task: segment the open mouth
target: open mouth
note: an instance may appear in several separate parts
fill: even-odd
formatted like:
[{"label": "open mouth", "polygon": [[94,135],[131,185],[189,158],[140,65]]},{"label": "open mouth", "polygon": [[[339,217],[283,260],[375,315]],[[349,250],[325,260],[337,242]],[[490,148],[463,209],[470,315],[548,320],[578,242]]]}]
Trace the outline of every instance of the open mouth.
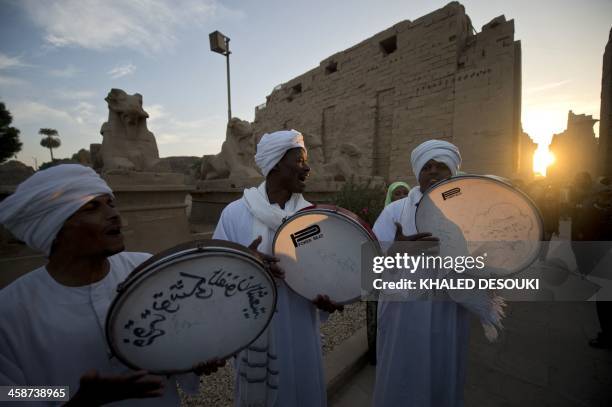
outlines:
[{"label": "open mouth", "polygon": [[303,174],[298,176],[298,180],[303,184],[305,184],[306,179],[308,175],[307,174]]}]

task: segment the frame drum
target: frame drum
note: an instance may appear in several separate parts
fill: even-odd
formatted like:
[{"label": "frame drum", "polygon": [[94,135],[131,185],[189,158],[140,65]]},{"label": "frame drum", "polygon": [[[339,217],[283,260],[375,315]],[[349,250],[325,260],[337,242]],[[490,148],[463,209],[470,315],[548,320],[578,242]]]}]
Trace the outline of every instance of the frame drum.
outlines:
[{"label": "frame drum", "polygon": [[464,255],[479,256],[486,253],[485,271],[493,275],[502,276],[510,275],[524,270],[537,258],[542,248],[543,230],[542,218],[538,209],[529,197],[509,184],[493,177],[474,175],[465,175],[451,178],[433,185],[425,193],[416,210],[416,227],[419,232],[429,232],[440,239],[440,255]]},{"label": "frame drum", "polygon": [[114,355],[126,365],[134,369],[143,369],[155,374],[171,374],[191,371],[195,364],[217,358],[224,359],[236,353],[250,344],[265,330],[274,313],[276,302],[276,286],[260,259],[250,250],[235,243],[218,240],[203,240],[182,244],[156,255],[137,267],[117,289],[118,293],[109,310],[106,321],[106,331],[107,341]]},{"label": "frame drum", "polygon": [[302,209],[286,220],[277,231],[273,243],[274,256],[280,259],[279,266],[286,272],[285,281],[292,290],[309,300],[314,300],[318,294],[328,295],[331,300],[341,304],[352,303],[361,297],[361,278],[362,244],[369,242],[377,243],[362,246],[369,251],[379,251],[376,237],[367,224],[356,215],[345,209],[331,205],[316,205]]}]

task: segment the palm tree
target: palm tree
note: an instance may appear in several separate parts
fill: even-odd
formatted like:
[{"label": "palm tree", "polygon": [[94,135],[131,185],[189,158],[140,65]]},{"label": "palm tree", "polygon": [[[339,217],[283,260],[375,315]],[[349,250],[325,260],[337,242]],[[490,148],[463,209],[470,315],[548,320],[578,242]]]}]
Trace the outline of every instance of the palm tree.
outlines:
[{"label": "palm tree", "polygon": [[51,161],[55,160],[54,159],[52,149],[54,148],[58,148],[61,144],[57,130],[49,128],[42,128],[38,131],[40,135],[46,136],[40,140],[40,145],[50,150],[51,157]]}]

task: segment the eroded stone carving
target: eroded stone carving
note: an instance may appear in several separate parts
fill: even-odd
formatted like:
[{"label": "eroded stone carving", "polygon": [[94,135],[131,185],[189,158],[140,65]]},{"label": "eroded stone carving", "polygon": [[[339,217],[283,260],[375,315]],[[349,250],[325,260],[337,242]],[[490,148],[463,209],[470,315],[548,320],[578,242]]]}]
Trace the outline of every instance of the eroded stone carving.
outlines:
[{"label": "eroded stone carving", "polygon": [[232,118],[227,127],[226,138],[222,146],[221,152],[216,155],[206,155],[202,158],[201,171],[201,178],[205,180],[223,179],[226,178],[238,179],[256,177],[262,175],[255,169],[254,158],[256,149],[251,122],[241,120],[237,118]]},{"label": "eroded stone carving", "polygon": [[306,132],[302,132],[304,139],[305,144],[308,152],[308,162],[312,169],[314,174],[320,166],[324,164],[323,143],[321,135],[317,133]]},{"label": "eroded stone carving", "polygon": [[[515,40],[514,21],[501,16],[493,19],[477,33],[463,5],[452,1],[445,6],[413,21],[402,21],[353,46],[325,58],[318,66],[274,88],[266,98],[266,103],[256,109],[253,124],[254,134],[258,135],[279,129],[293,127],[304,134],[317,133],[321,136],[325,164],[335,165],[334,158],[342,143],[353,143],[361,149],[362,157],[350,167],[354,176],[382,176],[388,181],[400,179],[414,183],[409,157],[410,151],[423,141],[433,138],[448,139],[462,150],[463,167],[472,172],[497,174],[512,178],[517,170],[517,158],[520,125],[521,53],[520,42]],[[318,167],[313,164],[313,175],[317,174]],[[311,157],[311,146],[306,139]]]},{"label": "eroded stone carving", "polygon": [[153,133],[148,130],[146,120],[149,116],[142,106],[142,98],[140,94],[129,95],[121,89],[112,89],[105,99],[108,103],[109,113],[108,121],[103,124],[100,132],[103,138],[101,153],[104,170],[129,170],[144,171],[154,166],[160,160],[157,145]]},{"label": "eroded stone carving", "polygon": [[93,169],[98,172],[102,171],[103,167],[102,150],[102,144],[98,143],[93,143],[91,144],[90,145],[90,153],[92,165]]},{"label": "eroded stone carving", "polygon": [[362,154],[359,148],[354,143],[342,143],[337,154],[330,160],[330,162],[323,165],[321,173],[325,178],[330,178],[336,181],[348,181],[355,172],[355,166]]}]

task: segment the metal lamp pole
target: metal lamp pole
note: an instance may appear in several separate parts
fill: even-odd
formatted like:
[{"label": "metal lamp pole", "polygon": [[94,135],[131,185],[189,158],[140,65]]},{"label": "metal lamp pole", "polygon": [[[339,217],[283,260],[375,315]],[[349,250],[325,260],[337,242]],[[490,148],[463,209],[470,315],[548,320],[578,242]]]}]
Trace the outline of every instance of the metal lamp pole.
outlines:
[{"label": "metal lamp pole", "polygon": [[231,98],[230,75],[230,55],[231,53],[229,47],[230,38],[224,35],[218,31],[215,31],[211,33],[210,32],[209,36],[211,51],[224,55],[226,58],[227,89],[228,105],[228,124],[231,119]]}]

